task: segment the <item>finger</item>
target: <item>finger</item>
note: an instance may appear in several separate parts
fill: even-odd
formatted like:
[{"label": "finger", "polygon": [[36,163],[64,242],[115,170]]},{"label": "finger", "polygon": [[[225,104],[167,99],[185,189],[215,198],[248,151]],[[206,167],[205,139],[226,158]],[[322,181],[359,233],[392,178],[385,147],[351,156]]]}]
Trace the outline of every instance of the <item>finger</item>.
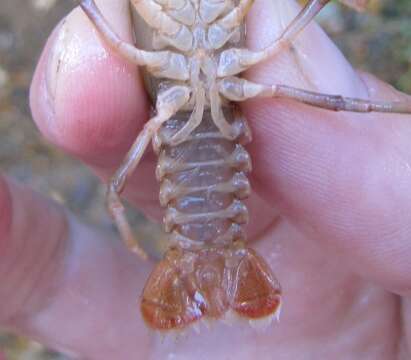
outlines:
[{"label": "finger", "polygon": [[120,242],[109,238],[105,235],[78,222],[61,208],[27,189],[0,178],[0,296],[1,300],[0,313],[0,326],[30,337],[61,351],[84,358],[126,358],[129,351],[143,353],[149,349],[145,346],[149,335],[139,314],[137,300],[142,290],[142,285],[152,265],[139,262],[122,247]]},{"label": "finger", "polygon": [[[94,169],[104,180],[111,176],[119,164],[148,117],[148,102],[136,66],[128,63],[114,53],[112,49],[106,46],[81,9],[77,8],[66,17],[55,30],[48,41],[37,67],[31,88],[30,101],[34,120],[47,139],[69,153],[79,158]],[[154,172],[154,161],[143,161],[132,181],[134,191],[130,191],[134,198],[138,198],[141,205],[151,206],[158,197],[153,194],[158,194],[157,185],[152,179]],[[132,41],[128,4],[126,0],[118,1],[100,0],[98,5],[110,23],[124,40]],[[146,159],[154,159],[149,155]]]},{"label": "finger", "polygon": [[[116,153],[127,149],[146,116],[146,101],[145,94],[137,77],[137,69],[119,57],[104,43],[81,9],[76,8],[61,22],[52,34],[43,52],[33,79],[30,101],[36,123],[48,138],[69,152],[96,166],[112,166],[116,161]],[[110,22],[122,38],[131,41],[127,12],[126,1],[113,1],[101,0],[98,6],[109,16]]]},{"label": "finger", "polygon": [[[391,289],[403,294],[409,292],[411,268],[411,246],[409,240],[411,233],[411,146],[409,140],[411,133],[411,117],[404,115],[336,113],[317,109],[288,100],[272,99],[261,101],[250,101],[244,108],[254,133],[255,140],[251,146],[255,166],[254,174],[263,197],[279,205],[281,211],[311,238],[317,239],[323,245],[345,257],[348,266]],[[249,72],[248,76],[256,81],[272,84],[285,84],[328,93],[381,100],[407,100],[405,96],[395,92],[389,87],[369,78],[362,78],[353,70],[340,53],[316,25],[312,24],[296,40],[291,51],[281,54]],[[249,23],[249,42],[259,48],[276,36],[298,10],[292,3],[279,1],[272,2],[260,1],[252,11]],[[255,31],[258,25],[270,30],[269,24],[278,24],[271,27],[272,31]],[[269,15],[261,19],[258,15],[262,10]]]}]

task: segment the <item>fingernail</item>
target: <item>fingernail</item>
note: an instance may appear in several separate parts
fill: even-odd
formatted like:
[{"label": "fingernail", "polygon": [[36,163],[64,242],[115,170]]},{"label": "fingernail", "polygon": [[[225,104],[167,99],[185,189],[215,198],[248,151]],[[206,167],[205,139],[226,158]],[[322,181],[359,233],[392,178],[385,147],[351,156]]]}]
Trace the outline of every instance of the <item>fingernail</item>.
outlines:
[{"label": "fingernail", "polygon": [[62,22],[54,41],[47,64],[46,77],[47,89],[49,94],[52,99],[56,99],[60,87],[66,77],[70,75],[77,68],[87,63],[87,59],[93,58],[103,58],[108,56],[106,49],[101,44],[99,40],[97,39],[98,35],[95,30],[91,27],[89,21],[78,7],[70,13]]},{"label": "fingernail", "polygon": [[247,33],[247,42],[254,48],[263,48],[267,46],[283,32],[286,27],[298,12],[298,5],[295,3],[282,0],[265,0],[263,1],[254,3],[250,11],[250,16],[248,17],[247,26],[257,29],[264,29],[264,32],[254,31]]},{"label": "fingernail", "polygon": [[65,45],[64,45],[67,33],[65,24],[67,19],[64,19],[59,29],[54,41],[54,44],[51,50],[50,55],[47,66],[46,73],[46,78],[47,90],[49,95],[53,100],[55,97],[58,81],[58,77],[65,51]]},{"label": "fingernail", "polygon": [[276,34],[276,37],[280,35],[295,17],[298,13],[300,9],[298,5],[294,2],[289,2],[281,0],[277,0],[272,3],[272,10],[275,17],[275,23],[273,27]]}]

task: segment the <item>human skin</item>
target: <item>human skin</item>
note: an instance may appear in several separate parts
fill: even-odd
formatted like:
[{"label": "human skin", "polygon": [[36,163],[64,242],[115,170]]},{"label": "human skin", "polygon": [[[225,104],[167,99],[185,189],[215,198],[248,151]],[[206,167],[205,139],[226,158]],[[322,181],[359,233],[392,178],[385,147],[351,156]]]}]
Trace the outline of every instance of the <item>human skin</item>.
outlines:
[{"label": "human skin", "polygon": [[[254,140],[248,148],[253,159],[252,187],[255,191],[250,199],[251,220],[248,230],[252,244],[265,258],[281,282],[284,294],[281,319],[263,330],[256,330],[243,323],[225,324],[216,321],[210,329],[203,327],[200,334],[189,332],[177,340],[160,338],[144,325],[136,302],[154,262],[141,260],[126,250],[119,239],[82,223],[60,206],[5,177],[0,182],[0,325],[82,359],[294,359],[409,359],[411,355],[411,115],[336,113],[281,99],[266,99],[246,102],[243,107],[253,132]],[[32,84],[30,100],[34,119],[43,135],[58,147],[80,159],[106,182],[148,117],[149,104],[136,67],[125,62],[104,45],[81,10],[75,9],[51,36],[40,59]],[[324,92],[380,100],[411,101],[410,97],[369,75],[356,73],[317,25],[310,25],[296,40],[292,51],[283,53],[249,71],[247,78],[269,84],[281,83]],[[282,0],[260,0],[255,4],[248,18],[248,42],[250,48],[261,48],[276,36],[296,12],[296,6]],[[155,158],[150,150],[127,185],[126,197],[153,219],[160,219],[162,213],[157,202],[158,188],[154,180]],[[125,40],[132,40],[126,0],[102,0],[97,3],[112,25]]]}]

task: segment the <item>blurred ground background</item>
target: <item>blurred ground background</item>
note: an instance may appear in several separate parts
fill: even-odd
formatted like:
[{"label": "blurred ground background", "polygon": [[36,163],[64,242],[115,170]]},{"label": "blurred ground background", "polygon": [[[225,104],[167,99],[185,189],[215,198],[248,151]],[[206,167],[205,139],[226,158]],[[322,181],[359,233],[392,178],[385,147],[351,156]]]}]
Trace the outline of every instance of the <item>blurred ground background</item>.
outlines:
[{"label": "blurred ground background", "polygon": [[[104,226],[111,231],[112,227],[103,207],[102,197],[104,189],[98,182],[82,165],[53,148],[42,139],[32,122],[28,103],[29,85],[36,62],[48,35],[54,26],[73,6],[73,0],[0,0],[0,167],[1,171],[66,205],[78,216],[89,222]],[[369,71],[400,89],[411,94],[411,0],[370,0],[369,13],[359,15],[336,4],[329,5],[321,15],[320,20],[340,48],[356,67]],[[39,344],[0,331],[0,351],[4,352],[7,360],[63,360],[63,356],[46,350]],[[143,219],[137,215],[135,222],[145,229]]]}]

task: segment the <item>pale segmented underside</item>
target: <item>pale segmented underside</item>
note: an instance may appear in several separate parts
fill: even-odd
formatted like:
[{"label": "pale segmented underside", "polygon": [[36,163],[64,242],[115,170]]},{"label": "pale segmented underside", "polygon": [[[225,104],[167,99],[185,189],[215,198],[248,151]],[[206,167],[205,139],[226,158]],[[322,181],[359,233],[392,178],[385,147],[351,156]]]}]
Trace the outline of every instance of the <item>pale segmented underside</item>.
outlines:
[{"label": "pale segmented underside", "polygon": [[[243,145],[251,140],[250,130],[240,110],[233,103],[255,97],[286,97],[326,109],[365,112],[372,111],[411,112],[410,104],[377,102],[316,93],[281,85],[267,86],[250,82],[238,76],[241,72],[285,48],[330,0],[311,0],[278,38],[268,47],[260,51],[253,52],[243,48],[245,35],[244,18],[254,0],[130,0],[136,11],[137,31],[137,47],[122,41],[110,27],[92,0],[82,0],[81,6],[107,43],[126,59],[145,68],[145,78],[156,107],[155,114],[144,127],[110,184],[108,194],[108,206],[127,245],[142,254],[129,228],[119,196],[130,173],[134,170],[151,140],[159,157],[156,175],[161,184],[160,203],[167,208],[164,219],[165,229],[170,235],[170,249],[151,274],[143,293],[141,308],[144,319],[151,327],[164,330],[183,327],[203,317],[220,318],[230,310],[245,319],[256,319],[276,316],[280,307],[280,286],[266,263],[252,250],[245,246],[245,237],[241,225],[247,222],[248,214],[243,201],[250,193],[250,185],[246,175],[251,169],[250,157]],[[358,7],[363,6],[364,0],[343,0],[348,4]],[[149,28],[149,37],[138,36]]]}]

